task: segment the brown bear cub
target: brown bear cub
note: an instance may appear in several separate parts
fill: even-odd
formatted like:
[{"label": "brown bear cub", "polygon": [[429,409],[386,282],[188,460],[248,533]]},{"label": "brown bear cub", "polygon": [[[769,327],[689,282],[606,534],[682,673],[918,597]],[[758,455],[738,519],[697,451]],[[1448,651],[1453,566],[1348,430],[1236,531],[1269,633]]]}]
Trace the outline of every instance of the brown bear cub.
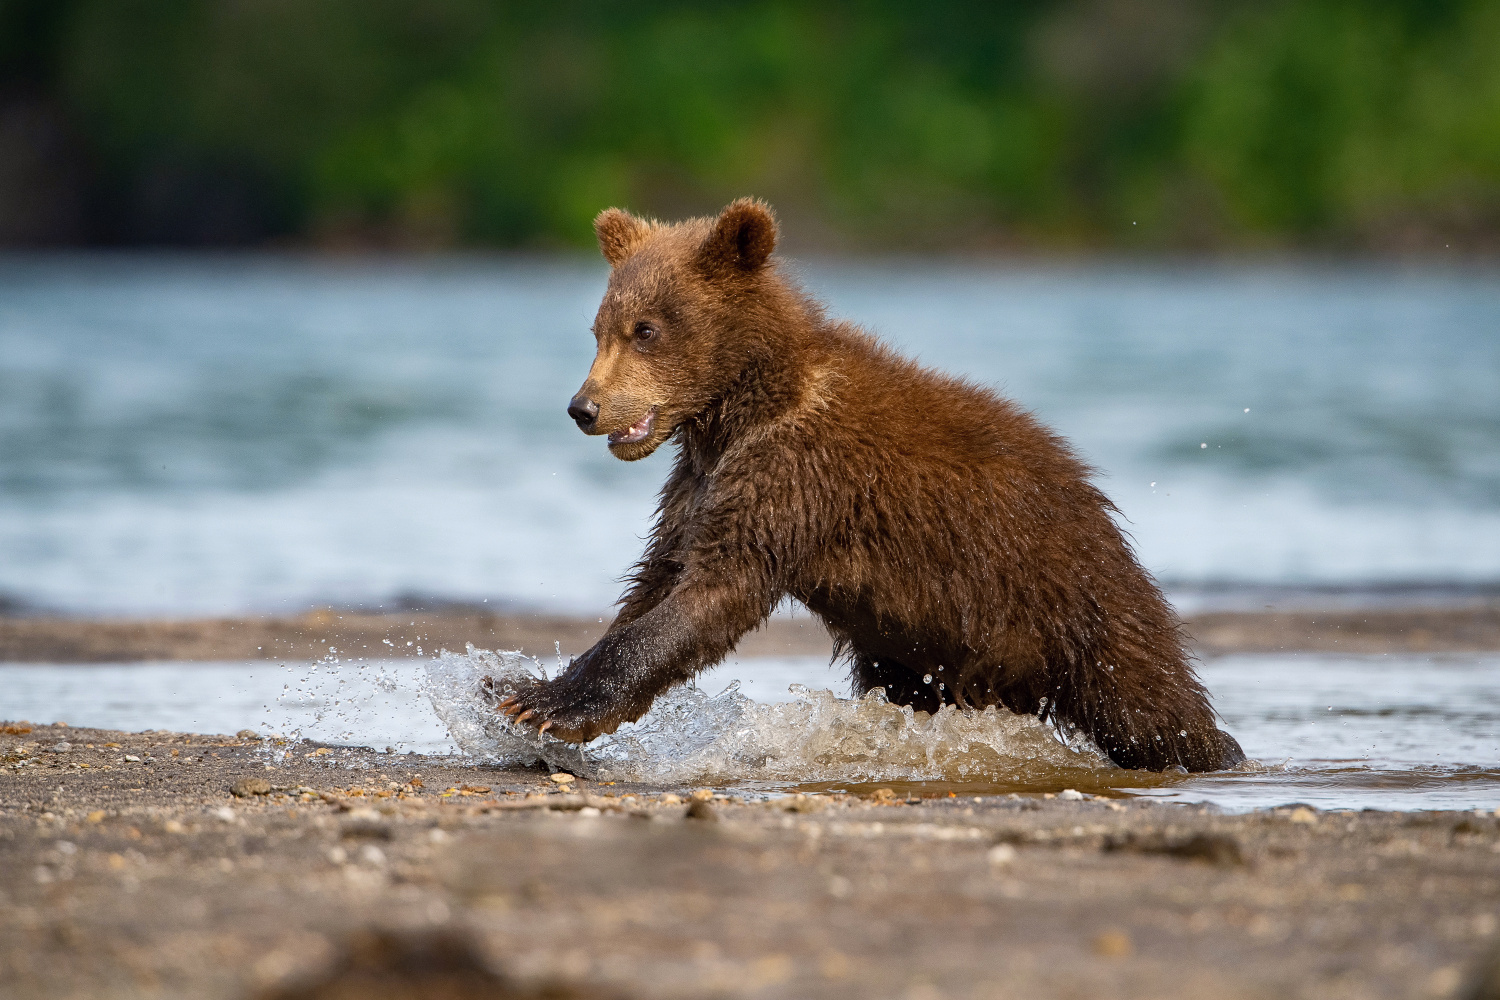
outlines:
[{"label": "brown bear cub", "polygon": [[1111,518],[1113,507],[1067,444],[1013,403],[973,383],[923,369],[849,323],[831,320],[771,259],[778,227],[765,204],[742,198],[715,217],[662,225],[610,208],[595,220],[599,243],[613,270],[593,328],[597,357],[567,412],[587,434],[606,435],[613,455],[633,462],[674,438],[679,449],[647,547],[607,634],[555,679],[524,682],[499,709],[567,741],[584,742],[643,715],[658,695],[723,658],[788,595],[821,617],[851,665],[856,694],[883,687],[890,701],[930,712],[947,703],[974,709],[993,704],[1080,729],[1121,767],[1202,771],[1231,767],[1245,758],[1236,740],[1221,731],[1184,648],[1178,621]]}]

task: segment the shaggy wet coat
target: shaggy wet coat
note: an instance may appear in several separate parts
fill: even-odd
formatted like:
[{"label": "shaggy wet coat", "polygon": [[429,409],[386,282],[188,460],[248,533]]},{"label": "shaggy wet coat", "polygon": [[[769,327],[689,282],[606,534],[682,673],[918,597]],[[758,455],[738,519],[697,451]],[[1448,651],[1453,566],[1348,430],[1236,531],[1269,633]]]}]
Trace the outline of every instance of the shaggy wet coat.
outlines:
[{"label": "shaggy wet coat", "polygon": [[608,435],[610,451],[626,461],[643,458],[668,439],[679,445],[648,545],[608,633],[555,680],[524,684],[500,702],[502,710],[569,741],[586,741],[641,716],[660,693],[722,659],[788,595],[822,618],[850,665],[857,694],[882,686],[892,701],[930,712],[945,702],[975,708],[994,704],[1080,729],[1122,767],[1210,771],[1245,759],[1235,739],[1222,732],[1185,651],[1178,621],[1110,516],[1114,509],[1066,443],[1013,403],[976,384],[922,368],[849,323],[829,319],[772,260],[777,224],[764,204],[741,199],[717,217],[660,225],[611,209],[595,222],[601,248],[614,269],[594,327],[599,353],[569,412],[588,433]]}]

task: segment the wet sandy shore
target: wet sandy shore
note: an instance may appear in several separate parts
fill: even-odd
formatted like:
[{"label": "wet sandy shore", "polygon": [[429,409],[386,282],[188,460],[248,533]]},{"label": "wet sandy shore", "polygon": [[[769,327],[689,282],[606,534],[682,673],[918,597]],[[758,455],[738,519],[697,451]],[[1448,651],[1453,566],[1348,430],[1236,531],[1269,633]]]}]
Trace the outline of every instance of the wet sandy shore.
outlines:
[{"label": "wet sandy shore", "polygon": [[[6,997],[235,997],[341,995],[294,990],[346,963],[346,944],[371,930],[390,932],[385,949],[416,948],[407,978],[448,975],[448,985],[502,974],[512,988],[483,995],[577,997],[1135,997],[1464,997],[1474,972],[1500,939],[1500,819],[1473,813],[1322,813],[1300,806],[1229,816],[1209,808],[1068,795],[910,800],[877,789],[772,800],[718,795],[694,805],[693,790],[553,781],[543,772],[474,766],[467,761],[231,737],[12,725],[0,737],[0,976]],[[434,933],[448,944],[423,952]]]},{"label": "wet sandy shore", "polygon": [[[605,629],[605,619],[521,613],[489,614],[475,612],[370,614],[324,610],[299,616],[171,621],[113,620],[107,621],[36,617],[0,617],[0,662],[107,662],[159,660],[319,659],[335,648],[344,656],[375,658],[410,655],[445,648],[461,652],[469,642],[486,649],[520,649],[534,656],[551,657],[559,644],[565,655],[586,650]],[[1500,602],[1491,600],[1460,607],[1317,611],[1215,612],[1190,617],[1185,625],[1199,655],[1302,650],[1361,653],[1500,651]],[[832,644],[818,623],[806,615],[774,618],[740,643],[740,656],[828,655]]]}]

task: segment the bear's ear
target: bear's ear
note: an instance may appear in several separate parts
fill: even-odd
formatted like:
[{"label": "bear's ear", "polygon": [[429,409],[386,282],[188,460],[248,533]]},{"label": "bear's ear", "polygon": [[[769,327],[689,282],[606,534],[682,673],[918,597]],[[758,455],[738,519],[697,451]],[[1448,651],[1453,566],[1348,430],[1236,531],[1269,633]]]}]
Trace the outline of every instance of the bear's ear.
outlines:
[{"label": "bear's ear", "polygon": [[630,257],[641,242],[649,235],[651,227],[649,223],[621,209],[611,207],[601,212],[594,220],[594,227],[602,254],[612,267],[617,266]]},{"label": "bear's ear", "polygon": [[741,198],[727,206],[715,221],[713,228],[700,249],[701,262],[708,270],[733,270],[745,273],[753,272],[762,266],[774,249],[777,238],[777,224],[769,206],[757,199]]}]

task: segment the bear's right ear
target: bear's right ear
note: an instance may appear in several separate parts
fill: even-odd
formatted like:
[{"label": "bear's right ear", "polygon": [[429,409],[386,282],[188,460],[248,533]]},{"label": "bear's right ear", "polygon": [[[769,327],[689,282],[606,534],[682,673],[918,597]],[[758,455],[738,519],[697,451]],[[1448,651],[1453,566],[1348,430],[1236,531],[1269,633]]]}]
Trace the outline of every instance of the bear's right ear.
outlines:
[{"label": "bear's right ear", "polygon": [[594,227],[602,254],[612,267],[617,266],[630,257],[638,246],[650,233],[650,224],[621,209],[610,208],[601,212],[594,220]]},{"label": "bear's right ear", "polygon": [[769,207],[759,199],[741,198],[727,206],[715,221],[712,230],[702,245],[700,255],[703,265],[710,270],[732,270],[747,273],[760,269],[774,249],[777,238],[777,224]]}]

